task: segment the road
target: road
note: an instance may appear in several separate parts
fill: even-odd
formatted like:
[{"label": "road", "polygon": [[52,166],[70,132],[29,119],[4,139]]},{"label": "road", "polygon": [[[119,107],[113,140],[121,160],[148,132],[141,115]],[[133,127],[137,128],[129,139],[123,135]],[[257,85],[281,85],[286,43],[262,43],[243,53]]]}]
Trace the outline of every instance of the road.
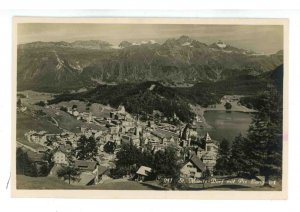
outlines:
[{"label": "road", "polygon": [[26,147],[24,148],[31,150],[29,151],[37,152],[37,150],[33,148],[18,141],[17,142],[17,146],[22,147]]}]

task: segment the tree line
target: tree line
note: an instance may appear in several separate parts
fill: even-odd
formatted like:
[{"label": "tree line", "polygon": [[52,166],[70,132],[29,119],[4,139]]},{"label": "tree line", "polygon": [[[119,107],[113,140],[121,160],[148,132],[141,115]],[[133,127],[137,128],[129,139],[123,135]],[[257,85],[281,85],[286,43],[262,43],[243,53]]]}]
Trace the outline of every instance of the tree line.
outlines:
[{"label": "tree line", "polygon": [[118,178],[125,176],[134,176],[136,172],[140,166],[145,166],[149,167],[153,170],[148,177],[148,179],[171,178],[175,181],[179,178],[181,165],[180,163],[180,159],[177,154],[177,150],[175,146],[170,145],[163,149],[157,151],[153,151],[149,146],[143,147],[145,148],[140,148],[131,143],[125,143],[121,145],[120,151],[117,152],[116,157],[116,167],[111,173],[113,177]]},{"label": "tree line", "polygon": [[282,174],[282,149],[283,103],[282,95],[272,86],[265,91],[259,94],[256,98],[259,103],[255,108],[259,111],[255,114],[246,136],[238,135],[232,143],[225,139],[220,143],[219,154],[216,167],[216,173],[223,175],[242,175],[251,176],[260,175],[265,176],[265,184],[267,186],[271,177],[281,178]]}]

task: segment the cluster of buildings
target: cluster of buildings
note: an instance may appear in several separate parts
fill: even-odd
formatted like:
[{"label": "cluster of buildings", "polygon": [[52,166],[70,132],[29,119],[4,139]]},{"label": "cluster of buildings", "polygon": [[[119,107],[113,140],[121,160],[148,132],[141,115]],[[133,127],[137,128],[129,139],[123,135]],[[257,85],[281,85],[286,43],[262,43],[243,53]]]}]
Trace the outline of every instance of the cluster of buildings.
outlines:
[{"label": "cluster of buildings", "polygon": [[[178,150],[178,156],[183,156],[185,162],[180,171],[182,177],[191,178],[200,178],[206,170],[210,170],[212,174],[217,159],[218,147],[217,142],[211,139],[208,134],[203,138],[205,142],[203,147],[199,147],[196,141],[199,137],[196,127],[190,123],[180,127],[167,123],[159,123],[152,120],[145,122],[141,122],[126,112],[124,106],[120,106],[115,110],[110,112],[109,117],[96,117],[91,113],[80,113],[75,109],[68,108],[67,112],[75,118],[79,120],[83,120],[80,133],[76,133],[65,131],[59,134],[50,134],[45,131],[35,132],[37,131],[30,131],[25,134],[27,141],[39,144],[49,149],[53,152],[52,160],[54,164],[54,169],[49,173],[53,175],[60,167],[69,165],[71,160],[74,166],[81,170],[80,179],[76,184],[85,185],[97,184],[108,178],[109,169],[113,167],[112,161],[114,161],[119,146],[125,143],[131,143],[140,148],[147,146],[151,147],[154,153],[165,148],[170,145],[176,146]],[[86,138],[94,137],[97,144],[98,155],[103,157],[98,157],[97,161],[81,160],[76,160],[71,153],[77,146],[77,142],[83,134]],[[151,172],[152,168],[143,166],[137,171],[138,179],[142,180]],[[108,143],[112,143],[117,147],[114,154],[106,154],[103,147]]]},{"label": "cluster of buildings", "polygon": [[228,102],[235,102],[239,101],[242,96],[240,95],[225,95],[221,98],[221,102],[225,103]]},{"label": "cluster of buildings", "polygon": [[[183,157],[183,163],[180,170],[180,177],[184,179],[191,179],[189,178],[197,179],[201,178],[208,174],[213,175],[215,165],[217,160],[219,147],[217,141],[211,139],[208,133],[201,139],[203,142],[203,148],[199,147],[200,146],[192,141],[196,132],[195,132],[193,127],[189,128],[190,126],[188,123],[183,130],[180,136],[178,150],[178,156]],[[151,167],[140,167],[136,173],[138,175],[137,180],[145,180],[149,175],[151,171]]]},{"label": "cluster of buildings", "polygon": [[90,123],[97,117],[93,116],[91,112],[79,112],[77,109],[77,107],[67,107],[66,110],[67,108],[67,113],[68,113],[73,116],[78,120],[82,120],[86,122]]},{"label": "cluster of buildings", "polygon": [[181,176],[187,178],[201,178],[208,170],[210,175],[212,175],[215,167],[218,155],[218,142],[211,139],[211,138],[208,133],[207,133],[205,137],[203,138],[204,144],[204,148],[202,148],[196,145],[192,146],[193,147],[189,149],[186,162],[181,169]]}]

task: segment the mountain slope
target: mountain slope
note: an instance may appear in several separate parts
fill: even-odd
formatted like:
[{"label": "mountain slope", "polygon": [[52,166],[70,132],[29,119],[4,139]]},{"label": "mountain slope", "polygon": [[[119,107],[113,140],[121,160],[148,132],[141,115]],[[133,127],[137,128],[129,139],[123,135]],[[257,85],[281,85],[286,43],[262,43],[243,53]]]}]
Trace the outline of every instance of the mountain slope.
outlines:
[{"label": "mountain slope", "polygon": [[184,97],[177,93],[175,89],[166,87],[157,82],[145,82],[137,84],[121,84],[112,86],[110,85],[101,85],[96,88],[86,92],[78,94],[65,94],[57,96],[57,97],[48,103],[53,104],[63,101],[67,101],[75,99],[92,102],[97,102],[103,104],[108,104],[114,107],[118,107],[120,105],[124,105],[127,111],[131,113],[141,115],[145,117],[149,114],[153,114],[153,110],[158,110],[162,112],[165,116],[170,118],[173,117],[174,113],[178,116],[180,120],[187,122],[193,119],[194,115],[191,111],[187,101]]},{"label": "mountain slope", "polygon": [[[50,104],[54,104],[63,101],[77,100],[100,103],[117,107],[122,104],[126,109],[130,113],[143,115],[152,114],[154,110],[158,110],[164,113],[166,117],[172,118],[175,113],[181,121],[188,122],[192,120],[194,115],[189,106],[189,104],[198,104],[204,107],[218,103],[223,95],[249,95],[254,97],[259,93],[265,90],[269,84],[276,85],[281,79],[277,78],[283,70],[283,66],[280,66],[272,71],[258,76],[244,75],[216,82],[206,82],[195,84],[194,86],[186,88],[181,88],[167,87],[158,82],[151,81],[139,83],[127,83],[115,85],[100,85],[88,91],[82,93],[57,95],[55,99],[49,101]],[[248,102],[244,101],[245,104],[251,102],[252,98]]]},{"label": "mountain slope", "polygon": [[120,43],[120,49],[113,49],[109,43],[102,41],[77,41],[72,43],[62,42],[40,42],[18,45],[18,60],[17,64],[18,90],[29,89],[47,91],[59,91],[94,86],[98,83],[120,83],[150,81],[159,81],[171,84],[189,83],[193,84],[205,81],[218,81],[242,75],[251,75],[255,76],[268,71],[272,70],[283,62],[283,56],[282,51],[272,55],[256,55],[249,51],[227,45],[223,48],[216,47],[214,44],[208,45],[192,39],[186,36],[182,36],[177,39],[168,39],[162,45],[155,42],[145,42],[138,44],[132,44],[125,41]]}]

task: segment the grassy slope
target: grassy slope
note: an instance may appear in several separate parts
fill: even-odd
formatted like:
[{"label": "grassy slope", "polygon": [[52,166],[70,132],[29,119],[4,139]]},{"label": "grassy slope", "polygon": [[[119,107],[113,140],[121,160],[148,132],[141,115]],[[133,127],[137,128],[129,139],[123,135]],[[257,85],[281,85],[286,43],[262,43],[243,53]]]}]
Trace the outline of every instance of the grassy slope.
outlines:
[{"label": "grassy slope", "polygon": [[23,140],[24,138],[24,134],[29,131],[32,130],[38,131],[47,130],[47,132],[52,133],[59,133],[62,131],[61,130],[48,121],[45,117],[34,117],[29,113],[25,112],[27,113],[18,113],[17,116],[17,139],[19,139]]},{"label": "grassy slope", "polygon": [[[133,181],[126,181],[122,182],[118,181],[114,181],[96,185],[90,186],[78,186],[70,185],[59,179],[54,177],[30,177],[22,175],[17,175],[17,189],[60,189],[73,190],[77,189],[92,190],[156,190],[160,188],[157,186],[153,186],[149,183],[143,183],[143,184]],[[191,186],[187,190],[237,190],[260,191],[281,191],[281,183],[277,183],[277,185],[271,188],[267,187],[248,185],[238,185],[236,184],[232,185],[228,185],[206,184],[204,189],[202,184],[195,184]]]},{"label": "grassy slope", "polygon": [[22,175],[17,175],[17,189],[77,189],[98,190],[153,190],[151,186],[143,185],[139,183],[134,181],[116,182],[112,182],[106,183],[90,186],[78,186],[70,185],[61,180],[58,179],[54,177],[30,177]]}]

